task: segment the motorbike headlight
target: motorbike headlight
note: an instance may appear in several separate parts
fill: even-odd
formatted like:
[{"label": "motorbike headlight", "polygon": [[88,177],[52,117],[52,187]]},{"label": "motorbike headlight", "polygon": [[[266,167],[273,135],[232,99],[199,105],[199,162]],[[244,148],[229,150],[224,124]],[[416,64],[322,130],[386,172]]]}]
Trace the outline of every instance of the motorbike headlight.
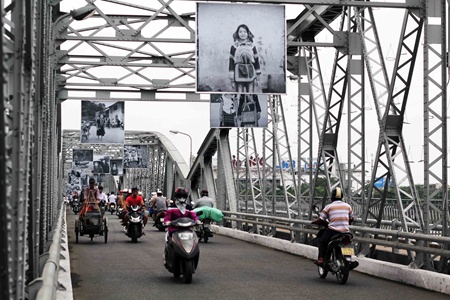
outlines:
[{"label": "motorbike headlight", "polygon": [[189,253],[193,251],[195,243],[196,236],[194,236],[194,232],[182,232],[178,234],[178,236],[180,243],[187,253]]},{"label": "motorbike headlight", "polygon": [[140,217],[131,217],[130,220],[132,223],[139,223],[140,221]]}]

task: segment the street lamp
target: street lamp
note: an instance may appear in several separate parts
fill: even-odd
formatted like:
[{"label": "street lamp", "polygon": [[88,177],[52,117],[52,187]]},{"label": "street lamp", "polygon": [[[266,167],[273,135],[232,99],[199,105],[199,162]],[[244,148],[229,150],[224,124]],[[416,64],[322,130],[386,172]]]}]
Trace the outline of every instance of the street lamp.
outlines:
[{"label": "street lamp", "polygon": [[192,138],[189,134],[182,132],[174,130],[170,130],[171,133],[176,134],[180,134],[188,136],[190,140],[190,149],[189,164],[189,168],[193,167],[192,166]]}]

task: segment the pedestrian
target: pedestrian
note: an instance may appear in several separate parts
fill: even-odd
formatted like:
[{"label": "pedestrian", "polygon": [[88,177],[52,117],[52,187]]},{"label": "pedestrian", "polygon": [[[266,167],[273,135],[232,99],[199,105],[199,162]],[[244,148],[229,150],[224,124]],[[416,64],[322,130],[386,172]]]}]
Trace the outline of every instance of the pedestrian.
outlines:
[{"label": "pedestrian", "polygon": [[96,120],[97,126],[97,135],[98,139],[103,139],[103,137],[105,134],[105,127],[106,121],[103,114],[100,114],[99,118]]}]

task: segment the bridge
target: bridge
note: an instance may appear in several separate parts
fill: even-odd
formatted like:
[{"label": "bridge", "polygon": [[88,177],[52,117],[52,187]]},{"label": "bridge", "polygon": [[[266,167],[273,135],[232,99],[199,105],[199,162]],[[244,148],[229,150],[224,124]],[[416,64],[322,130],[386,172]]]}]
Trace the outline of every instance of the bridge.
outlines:
[{"label": "bridge", "polygon": [[[138,185],[146,195],[160,186],[170,198],[176,186],[183,185],[190,189],[192,201],[197,200],[200,189],[207,188],[217,200],[218,207],[237,220],[223,225],[262,236],[276,236],[280,232],[285,233],[283,237],[296,244],[308,244],[311,233],[308,225],[314,207],[323,207],[333,187],[340,186],[359,219],[353,230],[358,233],[357,255],[370,259],[379,258],[379,246],[388,247],[393,254],[404,250],[408,267],[447,275],[449,253],[447,91],[448,73],[447,24],[448,4],[445,0],[364,1],[336,0],[260,1],[264,5],[286,5],[285,58],[280,65],[287,85],[294,88],[286,93],[273,93],[276,82],[262,72],[261,91],[267,98],[267,128],[212,128],[206,133],[200,146],[186,161],[163,131],[157,128],[125,132],[123,142],[115,144],[81,143],[81,130],[62,128],[64,103],[85,101],[182,103],[195,103],[209,110],[211,98],[197,83],[196,3],[188,1],[179,2],[135,1],[3,0],[0,6],[2,14],[2,126],[0,149],[0,237],[2,248],[0,263],[0,298],[19,299],[39,297],[38,291],[48,290],[43,274],[58,273],[63,205],[68,173],[73,169],[73,150],[92,150],[94,154],[122,160],[125,145],[144,145],[146,150],[145,168],[129,168],[120,176],[99,177],[111,190]],[[288,115],[294,110],[294,120]]]}]

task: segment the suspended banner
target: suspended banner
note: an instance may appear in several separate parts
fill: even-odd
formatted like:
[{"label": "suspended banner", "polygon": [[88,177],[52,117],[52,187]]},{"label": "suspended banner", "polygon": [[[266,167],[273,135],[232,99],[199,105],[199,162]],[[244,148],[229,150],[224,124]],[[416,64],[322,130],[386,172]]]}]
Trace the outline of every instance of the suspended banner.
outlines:
[{"label": "suspended banner", "polygon": [[137,144],[139,145],[124,145],[124,152],[123,167],[124,169],[135,168],[147,168],[148,156],[148,146],[146,145],[141,145]]},{"label": "suspended banner", "polygon": [[93,166],[93,150],[87,149],[73,149],[72,152],[73,157],[72,158],[72,169],[75,170],[81,169],[82,170],[92,170]]},{"label": "suspended banner", "polygon": [[210,117],[210,124],[211,128],[243,127],[256,127],[267,128],[268,124],[267,98],[269,98],[265,95],[251,94],[211,94]]},{"label": "suspended banner", "polygon": [[123,160],[121,159],[111,159],[110,161],[110,165],[111,175],[114,176],[119,176],[123,175]]},{"label": "suspended banner", "polygon": [[94,155],[93,166],[92,173],[95,174],[109,174],[110,172],[110,157],[107,155]]},{"label": "suspended banner", "polygon": [[124,102],[122,101],[117,102],[107,101],[82,101],[81,110],[81,126],[80,141],[85,144],[89,143],[104,144],[123,144],[125,135],[124,126]]},{"label": "suspended banner", "polygon": [[209,3],[197,3],[196,21],[197,27],[196,44],[197,48],[196,71],[196,91],[200,93],[228,93],[265,94],[286,94],[286,31],[285,6],[281,5],[253,4],[231,4]]}]

